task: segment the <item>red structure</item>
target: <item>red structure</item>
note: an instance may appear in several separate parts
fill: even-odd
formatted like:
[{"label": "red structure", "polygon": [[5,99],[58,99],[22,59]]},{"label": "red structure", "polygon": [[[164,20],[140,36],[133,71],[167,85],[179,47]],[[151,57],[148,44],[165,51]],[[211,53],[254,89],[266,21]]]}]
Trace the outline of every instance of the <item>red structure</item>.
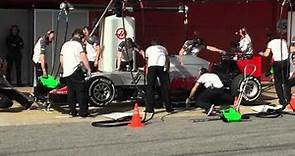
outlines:
[{"label": "red structure", "polygon": [[[183,18],[183,14],[175,12],[161,11],[140,11],[129,14],[136,18],[136,35],[137,41],[144,49],[152,39],[157,39],[163,42],[170,54],[177,54],[179,50],[186,38],[191,38],[194,30],[198,31],[200,35],[208,45],[213,45],[225,50],[229,48],[232,41],[236,40],[234,33],[237,30],[242,26],[247,27],[253,41],[254,51],[256,52],[265,48],[267,40],[267,34],[271,32],[275,31],[277,22],[279,17],[279,13],[281,4],[276,0],[208,0],[203,2],[199,1],[179,0],[168,0],[165,2],[160,2],[148,0],[143,0],[144,7],[163,6],[172,6],[176,7],[180,5],[186,5],[189,7],[188,18],[188,25],[184,25]],[[58,6],[61,0],[42,0],[42,2],[38,0],[12,0],[8,1],[0,1],[0,8],[16,7],[19,8],[32,8],[37,7],[54,8],[58,9]],[[67,0],[74,4],[94,4],[104,6],[110,1],[108,0]],[[210,53],[203,51],[200,56],[212,62],[219,62],[219,55]],[[94,11],[90,13],[90,25],[94,24],[96,19],[100,16],[101,11]],[[269,64],[266,58],[264,60],[264,64]],[[284,12],[284,16],[286,19],[286,12]]]}]

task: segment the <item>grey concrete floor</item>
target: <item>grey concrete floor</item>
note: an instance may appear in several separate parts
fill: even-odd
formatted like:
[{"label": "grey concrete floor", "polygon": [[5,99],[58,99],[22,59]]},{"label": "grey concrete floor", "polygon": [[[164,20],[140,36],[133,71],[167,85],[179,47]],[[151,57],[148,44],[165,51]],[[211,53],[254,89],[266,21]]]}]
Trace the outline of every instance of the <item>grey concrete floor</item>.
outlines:
[{"label": "grey concrete floor", "polygon": [[[29,110],[24,110],[21,106],[16,103],[12,109],[0,110],[0,156],[12,155],[19,156],[69,156],[108,156],[151,155],[160,156],[181,155],[185,156],[196,155],[218,155],[222,156],[229,155],[260,156],[295,155],[295,127],[294,116],[288,115],[273,119],[266,119],[251,117],[248,121],[237,123],[225,123],[219,120],[215,121],[193,123],[191,119],[203,119],[205,116],[200,109],[185,110],[178,108],[179,112],[165,117],[166,113],[161,109],[156,110],[157,113],[152,121],[143,128],[137,129],[133,129],[125,127],[105,128],[92,127],[91,123],[95,121],[106,120],[101,114],[112,112],[122,111],[133,112],[132,104],[115,104],[109,107],[100,109],[92,108],[93,116],[85,119],[71,118],[61,112],[57,111],[45,112],[39,109]],[[250,106],[265,103],[278,103],[272,86],[265,88],[262,98],[256,103],[252,104],[246,104],[240,108],[243,113],[251,113]],[[140,107],[141,113],[144,108]]]},{"label": "grey concrete floor", "polygon": [[163,156],[180,155],[185,156],[196,155],[205,156],[217,155],[221,156],[232,155],[255,156],[261,156],[295,155],[295,145],[295,127],[294,116],[287,115],[281,118],[271,119],[251,118],[251,121],[236,123],[225,123],[221,121],[215,121],[196,123],[191,122],[192,118],[186,117],[167,118],[164,122],[156,118],[148,125],[140,129],[131,129],[126,127],[106,128],[102,128],[92,127],[89,121],[74,123],[68,123],[32,125],[9,126],[1,127],[0,134],[1,139],[0,146],[0,156],[10,155],[17,156],[89,156],[129,156],[133,155],[156,156]]}]

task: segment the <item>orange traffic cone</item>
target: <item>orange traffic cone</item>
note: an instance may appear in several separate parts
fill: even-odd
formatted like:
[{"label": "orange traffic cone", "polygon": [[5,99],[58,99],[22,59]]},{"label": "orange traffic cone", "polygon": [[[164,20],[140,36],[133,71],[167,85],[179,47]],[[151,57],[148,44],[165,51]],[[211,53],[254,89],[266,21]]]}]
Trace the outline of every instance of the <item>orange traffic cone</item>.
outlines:
[{"label": "orange traffic cone", "polygon": [[289,104],[292,110],[295,111],[295,94],[292,94],[291,101],[290,99],[290,104]]},{"label": "orange traffic cone", "polygon": [[128,124],[128,127],[135,128],[139,128],[144,126],[144,125],[141,121],[141,117],[140,117],[138,105],[137,100],[135,103],[133,117],[132,115],[132,120],[130,124]]}]

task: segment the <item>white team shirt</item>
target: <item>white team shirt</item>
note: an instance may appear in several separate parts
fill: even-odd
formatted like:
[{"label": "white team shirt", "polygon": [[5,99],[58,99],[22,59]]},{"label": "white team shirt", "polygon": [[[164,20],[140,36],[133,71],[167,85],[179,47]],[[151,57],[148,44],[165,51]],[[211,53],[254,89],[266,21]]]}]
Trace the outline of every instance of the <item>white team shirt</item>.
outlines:
[{"label": "white team shirt", "polygon": [[46,45],[45,44],[44,38],[42,37],[40,37],[34,47],[33,51],[33,55],[32,59],[34,63],[40,63],[40,57],[41,51],[47,51],[48,46]]},{"label": "white team shirt", "polygon": [[205,73],[201,75],[197,81],[198,83],[205,84],[203,85],[207,88],[222,88],[223,86],[223,84],[219,77],[216,74],[212,73]]},{"label": "white team shirt", "polygon": [[241,51],[242,52],[246,54],[253,54],[252,42],[250,37],[247,33],[244,38],[239,41],[239,48]]},{"label": "white team shirt", "polygon": [[70,40],[72,41],[67,41],[62,47],[61,51],[61,55],[63,55],[63,77],[67,77],[73,74],[77,68],[80,63],[81,63],[80,54],[82,52],[84,52],[82,45],[77,41],[76,41]]},{"label": "white team shirt", "polygon": [[146,50],[146,56],[148,59],[148,67],[153,66],[165,66],[166,60],[166,55],[168,55],[167,49],[164,47],[160,45],[155,45],[148,47]]},{"label": "white team shirt", "polygon": [[[271,50],[272,54],[273,54],[272,57],[274,61],[282,61],[287,59],[288,57],[288,47],[286,42],[283,38],[282,40],[280,39],[274,39],[272,40],[268,43],[267,48]],[[282,56],[281,54],[282,52]]]},{"label": "white team shirt", "polygon": [[96,58],[96,44],[93,45],[89,43],[86,41],[86,47],[87,57],[89,61],[93,61],[94,62]]}]

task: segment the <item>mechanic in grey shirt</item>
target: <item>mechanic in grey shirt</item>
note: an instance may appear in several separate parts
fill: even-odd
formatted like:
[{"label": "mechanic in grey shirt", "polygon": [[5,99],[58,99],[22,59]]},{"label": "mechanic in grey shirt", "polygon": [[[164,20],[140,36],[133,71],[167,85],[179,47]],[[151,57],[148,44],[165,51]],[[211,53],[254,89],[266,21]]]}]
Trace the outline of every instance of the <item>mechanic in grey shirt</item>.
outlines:
[{"label": "mechanic in grey shirt", "polygon": [[117,66],[116,70],[121,71],[129,71],[131,70],[136,71],[137,69],[136,57],[136,53],[140,53],[143,57],[144,53],[143,50],[141,50],[139,46],[130,38],[126,38],[126,40],[124,40],[118,45],[117,62]]},{"label": "mechanic in grey shirt", "polygon": [[223,54],[225,53],[225,51],[220,49],[213,46],[208,45],[199,37],[197,32],[195,30],[194,32],[194,38],[192,40],[188,40],[184,43],[182,47],[179,51],[179,55],[197,55],[201,50],[205,49]]},{"label": "mechanic in grey shirt", "polygon": [[34,47],[33,53],[33,57],[32,59],[34,63],[35,72],[34,81],[35,79],[34,86],[34,95],[37,96],[37,97],[42,95],[42,87],[37,82],[38,77],[42,76],[43,75],[47,76],[48,72],[47,71],[46,58],[45,60],[46,52],[47,54],[49,44],[52,43],[52,42],[54,38],[54,31],[52,30],[48,30],[46,34],[38,39],[38,40]]}]

